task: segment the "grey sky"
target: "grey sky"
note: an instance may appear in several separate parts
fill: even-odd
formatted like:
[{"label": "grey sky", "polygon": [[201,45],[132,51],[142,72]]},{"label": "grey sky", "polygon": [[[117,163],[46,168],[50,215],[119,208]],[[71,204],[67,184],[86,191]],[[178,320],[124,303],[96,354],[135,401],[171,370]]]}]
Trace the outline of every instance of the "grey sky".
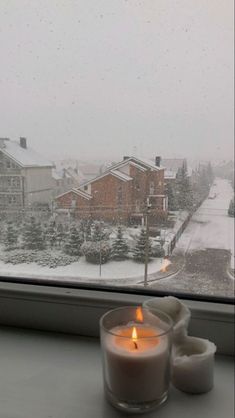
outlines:
[{"label": "grey sky", "polygon": [[31,146],[51,158],[75,157],[80,158],[117,158],[131,153],[136,145],[138,153],[149,157],[160,153],[163,157],[182,156],[201,158],[232,158],[233,152],[233,0],[10,0],[0,0],[0,135],[16,139],[20,136],[26,136]]}]

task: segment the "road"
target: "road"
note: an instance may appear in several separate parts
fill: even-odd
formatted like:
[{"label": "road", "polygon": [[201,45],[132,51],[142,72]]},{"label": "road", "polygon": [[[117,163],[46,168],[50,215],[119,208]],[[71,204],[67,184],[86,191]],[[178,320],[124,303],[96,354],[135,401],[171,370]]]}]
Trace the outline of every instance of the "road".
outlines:
[{"label": "road", "polygon": [[177,245],[172,255],[184,255],[184,269],[173,277],[164,279],[152,285],[155,289],[168,290],[201,294],[221,296],[234,297],[234,282],[227,272],[230,265],[234,269],[234,218],[229,217],[227,213],[230,200],[233,195],[233,191],[228,181],[221,179],[216,179],[214,184],[211,189],[210,196],[216,196],[212,199],[206,199],[201,206],[195,213],[177,244]]}]

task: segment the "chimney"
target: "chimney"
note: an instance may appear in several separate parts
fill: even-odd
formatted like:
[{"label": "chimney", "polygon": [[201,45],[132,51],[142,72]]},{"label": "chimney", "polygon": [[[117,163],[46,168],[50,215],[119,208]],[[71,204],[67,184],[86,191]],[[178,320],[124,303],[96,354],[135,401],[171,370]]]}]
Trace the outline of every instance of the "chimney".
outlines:
[{"label": "chimney", "polygon": [[131,157],[128,156],[124,156],[123,159],[123,161],[127,160]]},{"label": "chimney", "polygon": [[155,159],[155,166],[160,167],[161,163],[161,156],[156,156]]},{"label": "chimney", "polygon": [[27,141],[25,137],[20,137],[20,146],[25,149],[27,149]]}]

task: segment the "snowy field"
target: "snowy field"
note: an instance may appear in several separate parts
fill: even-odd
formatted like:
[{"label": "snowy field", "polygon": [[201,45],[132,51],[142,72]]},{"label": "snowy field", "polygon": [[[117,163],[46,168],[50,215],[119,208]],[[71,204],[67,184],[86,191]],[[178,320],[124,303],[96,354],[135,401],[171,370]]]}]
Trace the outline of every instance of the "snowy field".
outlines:
[{"label": "snowy field", "polygon": [[[79,261],[66,266],[61,266],[54,269],[47,267],[41,267],[35,263],[25,264],[16,264],[18,265],[6,264],[0,260],[0,271],[1,275],[11,276],[38,277],[60,277],[64,279],[68,278],[70,280],[76,279],[76,281],[86,281],[97,279],[107,279],[112,280],[130,278],[135,279],[136,283],[144,276],[144,265],[131,260],[119,261],[110,261],[102,265],[101,270],[101,277],[99,274],[99,265],[94,265],[86,262],[84,257],[80,257]],[[160,258],[150,260],[148,268],[148,275],[159,271],[162,265],[162,259]]]},{"label": "snowy field", "polygon": [[233,191],[230,183],[226,180],[220,179],[216,179],[211,189],[211,193],[215,194],[215,199],[206,199],[199,209],[196,212],[178,242],[174,253],[177,253],[177,251],[184,252],[209,248],[231,250],[231,267],[234,268],[234,218],[229,217],[227,213],[230,201],[233,196]]}]

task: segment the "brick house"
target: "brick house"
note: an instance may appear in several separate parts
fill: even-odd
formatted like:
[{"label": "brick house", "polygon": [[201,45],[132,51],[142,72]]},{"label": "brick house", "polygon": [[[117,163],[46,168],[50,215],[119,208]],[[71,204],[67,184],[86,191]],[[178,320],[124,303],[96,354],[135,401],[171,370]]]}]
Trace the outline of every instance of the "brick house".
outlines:
[{"label": "brick house", "polygon": [[49,204],[51,201],[54,184],[53,182],[52,173],[53,164],[43,157],[27,146],[26,138],[20,138],[19,142],[11,140],[7,138],[0,138],[0,211],[5,211],[8,213],[11,211],[16,211],[26,207],[30,207],[35,204]]},{"label": "brick house", "polygon": [[154,224],[157,220],[166,218],[167,214],[167,198],[164,191],[164,170],[160,165],[160,159],[156,158],[155,164],[150,161],[141,158],[133,157],[125,157],[122,161],[110,167],[107,171],[76,188],[60,195],[55,200],[58,213],[63,212],[68,212],[79,219],[88,218],[102,220],[110,222],[139,223],[143,223],[146,209],[147,203],[151,206],[149,210],[151,224]]}]

